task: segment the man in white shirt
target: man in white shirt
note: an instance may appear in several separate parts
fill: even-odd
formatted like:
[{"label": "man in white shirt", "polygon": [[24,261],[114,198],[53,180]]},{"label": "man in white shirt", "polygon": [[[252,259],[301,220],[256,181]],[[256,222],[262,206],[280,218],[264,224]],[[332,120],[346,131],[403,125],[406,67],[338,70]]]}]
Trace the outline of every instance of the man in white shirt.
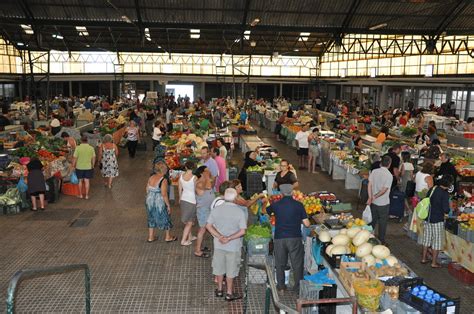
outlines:
[{"label": "man in white shirt", "polygon": [[302,130],[297,133],[295,139],[297,142],[298,147],[297,154],[299,157],[299,170],[306,169],[308,155],[309,147],[308,137],[310,133],[309,130],[309,125],[307,124],[303,126]]},{"label": "man in white shirt", "polygon": [[375,231],[375,229],[377,224],[379,224],[378,231],[378,237],[383,244],[385,244],[385,237],[389,215],[390,201],[390,193],[393,177],[388,168],[390,167],[392,160],[390,156],[384,155],[381,163],[381,167],[372,171],[369,176],[368,191],[368,195],[369,197],[367,203],[371,208],[372,220],[371,224]]}]

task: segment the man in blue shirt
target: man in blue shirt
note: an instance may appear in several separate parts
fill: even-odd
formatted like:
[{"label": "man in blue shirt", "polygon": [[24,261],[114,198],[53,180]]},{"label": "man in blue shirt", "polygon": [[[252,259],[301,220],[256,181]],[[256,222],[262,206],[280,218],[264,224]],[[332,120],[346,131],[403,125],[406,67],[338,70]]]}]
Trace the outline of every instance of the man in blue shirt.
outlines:
[{"label": "man in blue shirt", "polygon": [[277,280],[277,289],[282,290],[286,290],[284,273],[288,260],[289,256],[293,270],[295,285],[293,288],[297,293],[299,290],[299,282],[303,279],[304,267],[304,249],[302,241],[301,224],[309,228],[310,224],[306,212],[302,203],[292,198],[293,186],[289,184],[282,184],[279,188],[284,197],[280,200],[267,208],[268,215],[274,214],[276,219],[274,241],[274,252]]}]

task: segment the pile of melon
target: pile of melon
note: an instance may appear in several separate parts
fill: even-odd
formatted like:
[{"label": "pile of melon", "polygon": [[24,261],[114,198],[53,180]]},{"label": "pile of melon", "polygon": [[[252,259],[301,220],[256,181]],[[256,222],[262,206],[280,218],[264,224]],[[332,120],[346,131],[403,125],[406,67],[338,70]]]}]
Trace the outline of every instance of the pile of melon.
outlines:
[{"label": "pile of melon", "polygon": [[325,253],[329,256],[336,255],[349,254],[353,252],[352,245],[355,250],[355,255],[370,267],[376,264],[384,264],[384,260],[389,266],[393,266],[398,263],[398,259],[392,255],[390,255],[390,250],[385,246],[380,244],[380,243],[369,231],[355,227],[356,228],[345,229],[341,229],[338,234],[331,238],[331,237],[328,231],[323,231],[319,233],[318,238],[321,242],[326,243],[332,242],[326,248]]}]

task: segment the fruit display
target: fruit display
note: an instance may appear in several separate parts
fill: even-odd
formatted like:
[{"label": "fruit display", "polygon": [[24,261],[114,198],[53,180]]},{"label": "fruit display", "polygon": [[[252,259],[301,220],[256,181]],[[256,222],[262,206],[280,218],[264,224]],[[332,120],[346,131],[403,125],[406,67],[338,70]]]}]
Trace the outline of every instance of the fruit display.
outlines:
[{"label": "fruit display", "polygon": [[293,191],[293,196],[292,194],[293,199],[301,202],[304,198],[305,196],[301,191],[297,190]]},{"label": "fruit display", "polygon": [[320,199],[313,196],[307,196],[303,198],[302,202],[308,215],[313,215],[321,211],[322,209],[322,207]]},{"label": "fruit display", "polygon": [[451,160],[453,164],[454,164],[457,171],[461,176],[468,177],[474,176],[474,172],[473,161],[463,157],[458,156],[454,156]]},{"label": "fruit display", "polygon": [[347,224],[347,228],[351,228],[355,226],[365,226],[366,224],[366,223],[363,219],[357,218],[352,221],[349,221]]}]

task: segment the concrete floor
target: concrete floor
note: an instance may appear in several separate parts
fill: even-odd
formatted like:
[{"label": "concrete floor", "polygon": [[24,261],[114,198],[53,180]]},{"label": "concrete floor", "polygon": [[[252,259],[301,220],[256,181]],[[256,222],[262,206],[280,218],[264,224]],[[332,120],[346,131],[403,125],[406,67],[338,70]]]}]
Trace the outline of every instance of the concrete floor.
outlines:
[{"label": "concrete floor", "polygon": [[[191,247],[180,247],[179,242],[163,243],[163,234],[159,233],[160,241],[150,244],[146,243],[146,215],[144,207],[145,187],[150,169],[152,152],[138,152],[137,159],[130,160],[123,150],[120,159],[120,176],[111,190],[102,186],[98,173],[93,181],[90,201],[63,195],[58,203],[50,204],[45,212],[37,213],[27,212],[12,216],[0,216],[0,293],[5,296],[9,280],[15,272],[21,269],[80,263],[88,263],[92,272],[92,311],[102,313],[158,312],[163,313],[242,313],[243,302],[237,302],[230,304],[215,298],[210,259],[194,258]],[[39,278],[23,283],[18,293],[17,313],[47,312],[52,313],[76,313],[84,310],[83,273],[70,273],[44,278]],[[448,274],[447,269],[434,270],[419,263],[420,248],[402,232],[402,224],[390,223],[387,240],[393,253],[404,261],[430,285],[451,296],[462,296],[462,313],[474,313],[472,292],[474,288],[462,285]],[[298,175],[304,192],[326,190],[335,192],[341,200],[357,205],[356,191],[345,191],[343,182],[330,179],[328,175],[323,173],[314,175],[299,171]],[[296,151],[275,140],[269,131],[259,130],[260,137],[277,148],[282,156],[296,163]],[[251,298],[249,313],[262,313],[263,299]],[[179,222],[179,210],[174,207],[173,218],[175,225],[174,233],[179,236],[183,228]],[[90,225],[83,227],[70,227],[71,223],[78,218],[90,218]],[[4,296],[0,302],[0,309],[5,309]],[[236,151],[233,158],[240,159],[240,152]],[[263,296],[260,291],[254,295]],[[211,245],[208,237],[206,244]]]}]

